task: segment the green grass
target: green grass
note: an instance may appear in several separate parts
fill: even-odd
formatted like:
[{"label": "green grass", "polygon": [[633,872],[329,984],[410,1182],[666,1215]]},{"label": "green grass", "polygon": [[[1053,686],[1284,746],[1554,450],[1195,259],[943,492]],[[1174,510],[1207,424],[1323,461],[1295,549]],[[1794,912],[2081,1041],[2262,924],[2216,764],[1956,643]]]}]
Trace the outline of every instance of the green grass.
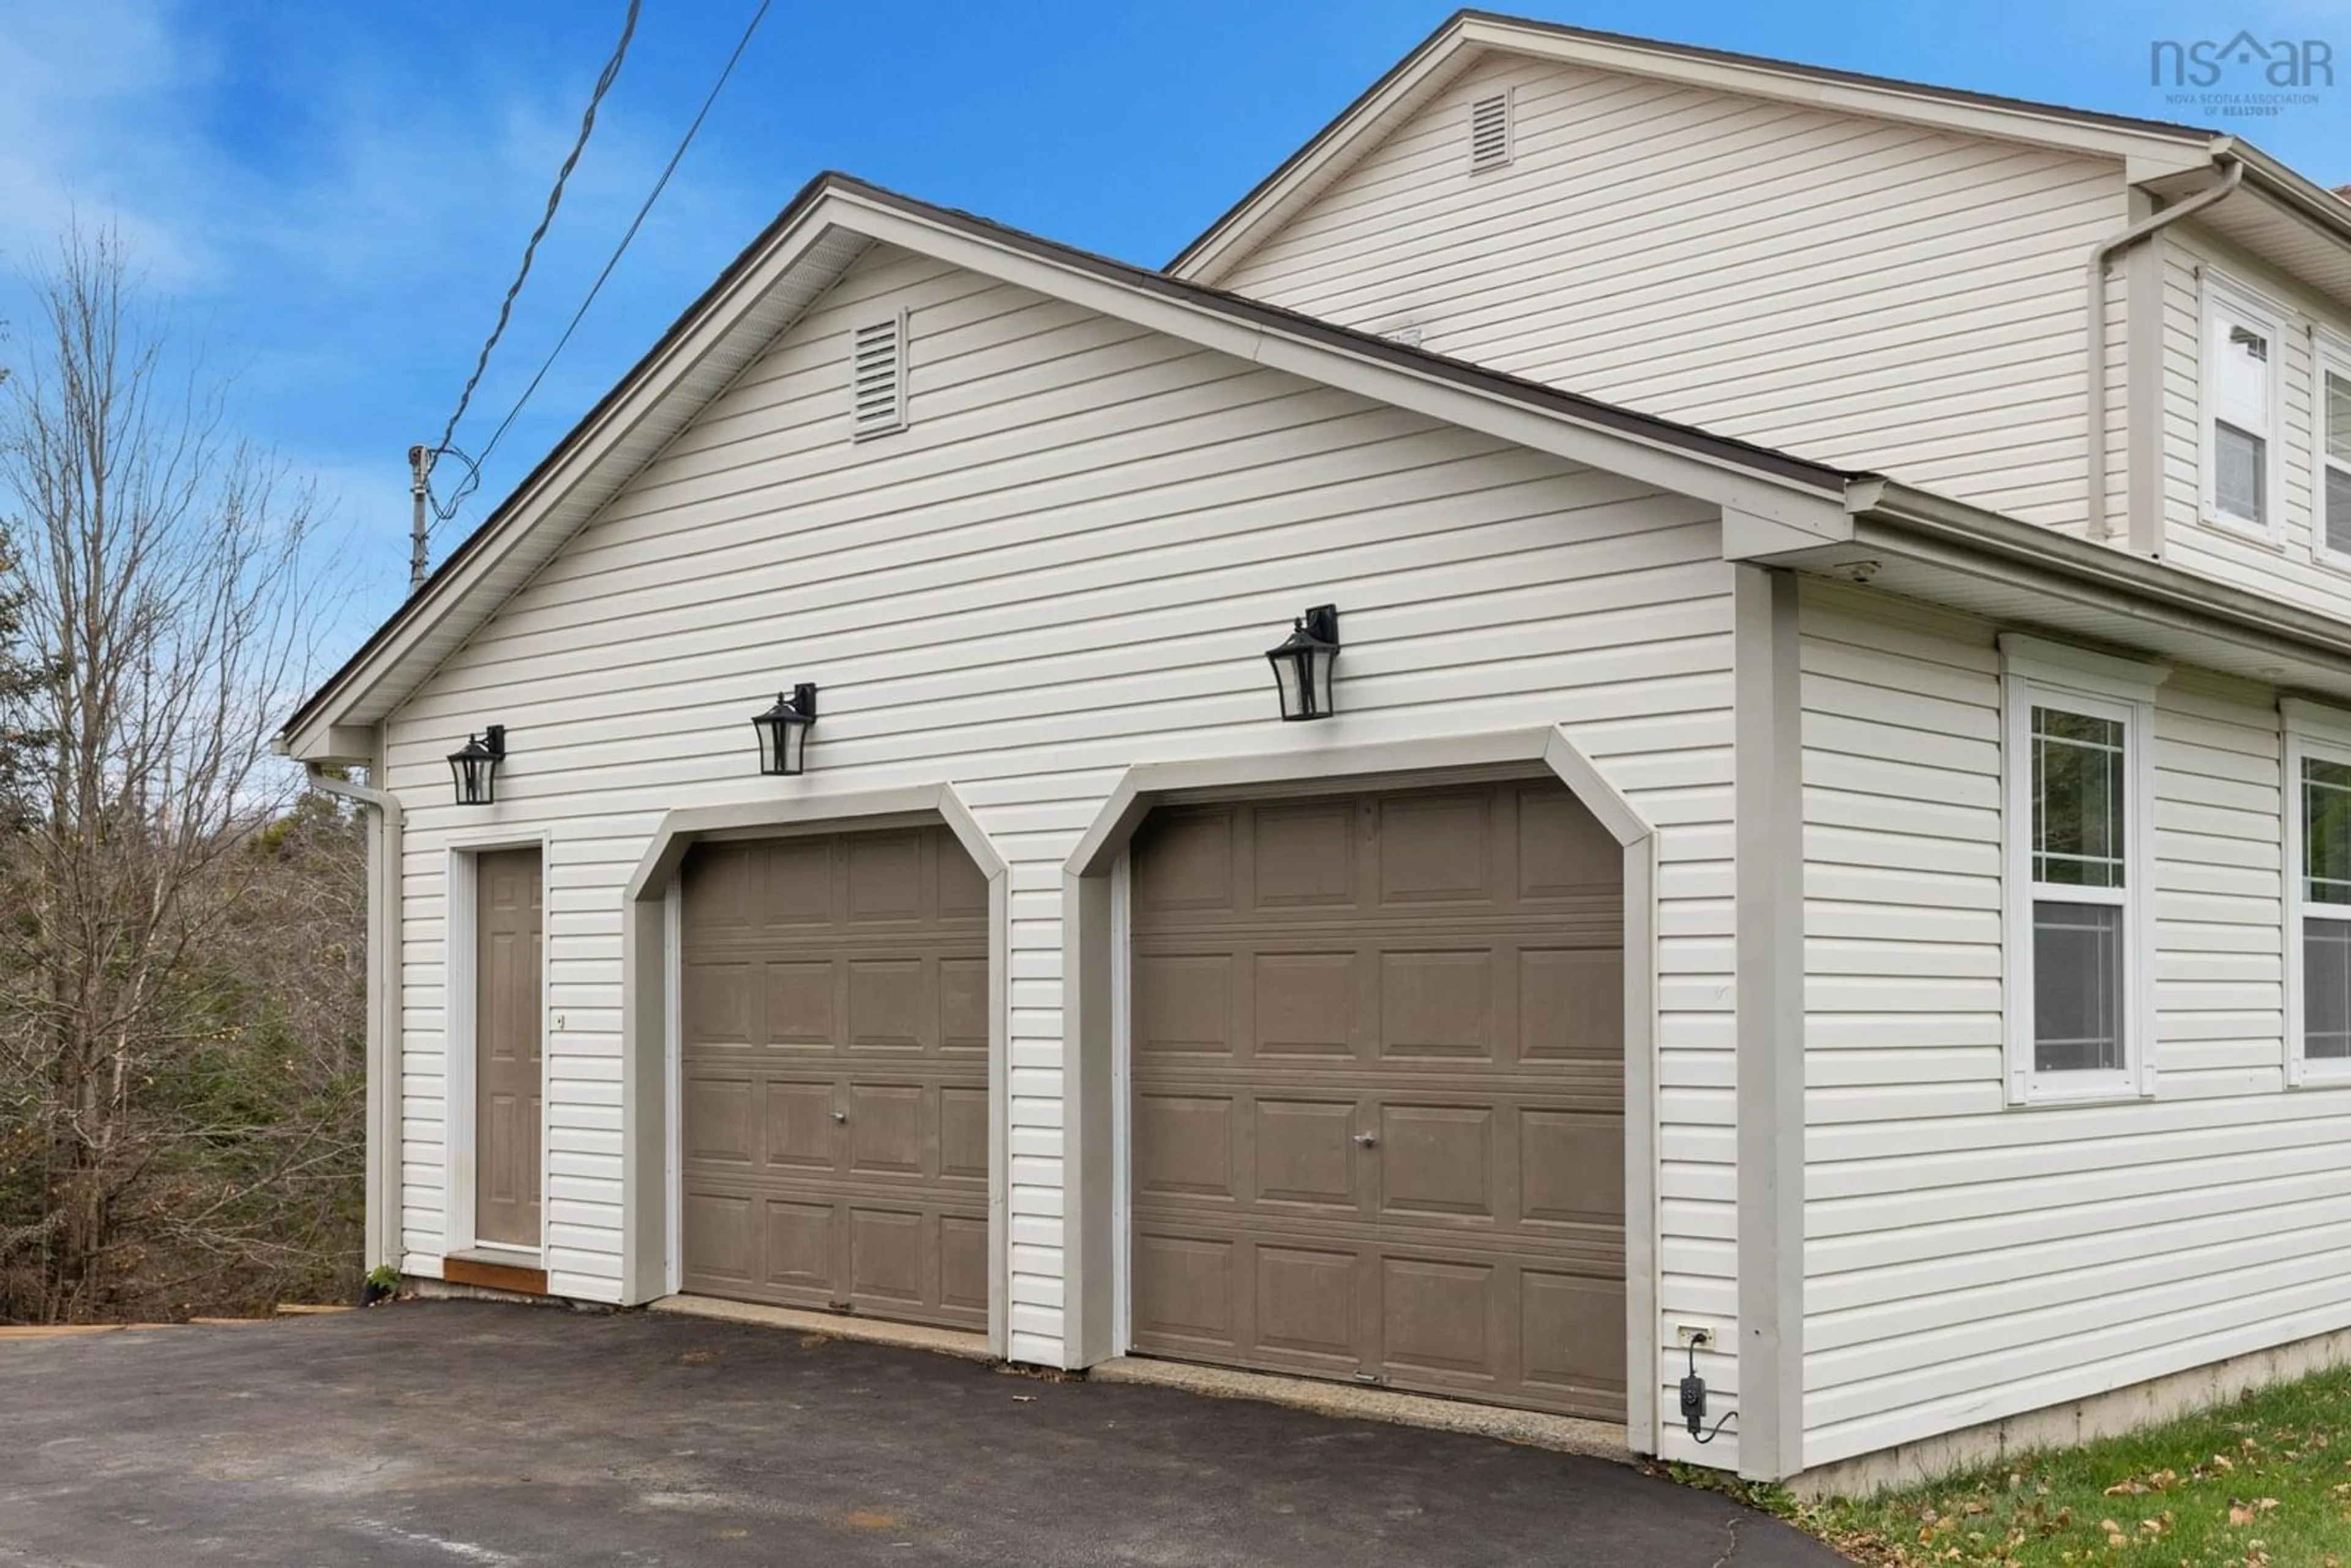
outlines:
[{"label": "green grass", "polygon": [[2254,1392],[2239,1401],[2152,1429],[2068,1450],[2020,1456],[2008,1464],[1870,1499],[1802,1502],[1776,1489],[1738,1489],[1746,1500],[1789,1519],[1864,1563],[1920,1568],[1929,1564],[1997,1564],[2008,1568],[2123,1563],[2165,1568],[2351,1568],[2351,1368]]}]

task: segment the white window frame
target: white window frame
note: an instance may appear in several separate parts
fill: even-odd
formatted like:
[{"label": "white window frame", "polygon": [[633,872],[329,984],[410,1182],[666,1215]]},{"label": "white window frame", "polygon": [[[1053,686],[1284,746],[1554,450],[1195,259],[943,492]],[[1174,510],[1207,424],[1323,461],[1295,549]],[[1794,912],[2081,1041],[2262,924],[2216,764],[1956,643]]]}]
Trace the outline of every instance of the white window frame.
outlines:
[{"label": "white window frame", "polygon": [[2351,714],[2288,696],[2278,702],[2284,737],[2285,997],[2285,1079],[2289,1087],[2351,1084],[2351,1059],[2308,1059],[2305,1050],[2304,923],[2309,914],[2325,918],[2351,919],[2351,906],[2315,903],[2305,897],[2304,762],[2311,758],[2351,765]]},{"label": "white window frame", "polygon": [[[2235,281],[2209,271],[2204,275],[2199,346],[2200,510],[2206,525],[2276,544],[2283,537],[2283,368],[2286,311]],[[2216,395],[2217,368],[2213,361],[2216,329],[2225,321],[2259,331],[2268,342],[2265,428],[2252,432],[2263,442],[2265,517],[2258,521],[2221,510],[2217,497],[2218,463],[2216,424],[2223,413]],[[2250,422],[2232,419],[2241,429]]]},{"label": "white window frame", "polygon": [[2327,479],[2330,469],[2338,468],[2351,475],[2351,464],[2332,459],[2326,448],[2328,378],[2331,373],[2351,382],[2351,342],[2322,330],[2313,334],[2311,458],[2311,550],[2314,560],[2341,570],[2351,570],[2351,552],[2334,549],[2328,542],[2326,508]]},{"label": "white window frame", "polygon": [[[2004,1026],[2008,1103],[2023,1106],[2152,1097],[2157,1087],[2156,1050],[2153,810],[2156,692],[2169,673],[2168,666],[2109,655],[2017,633],[2003,633],[1999,640],[2002,659],[2004,932]],[[2038,883],[2032,876],[2032,779],[2031,712],[2038,706],[2120,721],[2125,727],[2125,803],[2124,888],[2117,890]],[[2042,1071],[2035,1067],[2034,904],[2042,900],[2114,904],[2123,909],[2123,1067],[2119,1070]]]}]

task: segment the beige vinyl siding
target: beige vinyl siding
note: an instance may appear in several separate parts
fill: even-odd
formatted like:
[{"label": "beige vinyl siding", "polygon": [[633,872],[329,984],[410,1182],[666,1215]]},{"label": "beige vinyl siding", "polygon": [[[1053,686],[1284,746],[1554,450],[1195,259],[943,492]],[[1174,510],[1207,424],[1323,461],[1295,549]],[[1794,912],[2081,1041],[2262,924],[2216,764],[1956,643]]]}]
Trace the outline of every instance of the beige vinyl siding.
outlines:
[{"label": "beige vinyl siding", "polygon": [[[2316,371],[2313,329],[2327,330],[2339,341],[2351,342],[2351,314],[2231,248],[2191,222],[2166,233],[2164,246],[2163,545],[2167,559],[2186,570],[2332,615],[2351,619],[2351,564],[2325,553],[2314,480]],[[2277,494],[2280,525],[2273,541],[2207,518],[2203,500],[2203,409],[2200,382],[2206,275],[2214,273],[2272,303],[2280,318]]]},{"label": "beige vinyl siding", "polygon": [[[1494,54],[1476,61],[1217,283],[1238,291],[1382,333],[1416,329],[1425,347],[1834,464],[1870,469],[2041,523],[2079,526],[2085,487],[2083,265],[2092,245],[2126,221],[2123,167],[2108,162],[1554,63]],[[1470,175],[1465,156],[1468,101],[1507,84],[1514,92],[1518,154],[1508,170]]]},{"label": "beige vinyl siding", "polygon": [[1817,1466],[2351,1324],[2351,1177],[2338,1154],[2351,1132],[2351,1094],[2283,1089],[2281,746],[2273,692],[2187,669],[2160,688],[2153,742],[2158,1093],[2153,1100],[2064,1108],[2006,1106],[2002,1081],[1999,668],[1993,627],[1860,590],[1808,582],[1803,603],[1808,1077],[1804,1462]]},{"label": "beige vinyl siding", "polygon": [[[413,1268],[438,1256],[442,1220],[444,868],[450,835],[503,822],[547,829],[549,913],[550,1270],[557,1291],[610,1300],[619,1293],[620,893],[665,809],[951,779],[1010,867],[1010,1351],[1025,1362],[1062,1361],[1061,865],[1129,763],[1250,749],[1279,750],[1558,722],[1659,831],[1664,1314],[1731,1329],[1730,581],[1709,507],[1343,394],[887,247],[875,247],[392,718],[390,781],[406,804],[405,1233]],[[1342,716],[1310,729],[1280,725],[1263,654],[1303,606],[1330,599],[1343,610]],[[852,324],[900,305],[908,308],[909,428],[872,441],[849,440],[845,349]],[[822,709],[802,781],[757,778],[748,716],[795,679],[820,683]],[[494,811],[454,810],[443,755],[485,722],[508,723],[511,750]]]}]

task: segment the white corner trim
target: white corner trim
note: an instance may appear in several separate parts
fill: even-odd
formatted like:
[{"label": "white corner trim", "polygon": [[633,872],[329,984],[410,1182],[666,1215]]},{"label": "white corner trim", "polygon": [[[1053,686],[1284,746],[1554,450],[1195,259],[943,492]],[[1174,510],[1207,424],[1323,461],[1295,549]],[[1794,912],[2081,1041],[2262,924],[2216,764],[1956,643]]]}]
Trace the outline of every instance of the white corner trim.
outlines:
[{"label": "white corner trim", "polygon": [[2019,632],[2003,632],[1997,638],[2005,673],[2039,684],[2125,702],[2153,703],[2158,689],[2168,679],[2172,668],[2166,663],[2119,656]]}]

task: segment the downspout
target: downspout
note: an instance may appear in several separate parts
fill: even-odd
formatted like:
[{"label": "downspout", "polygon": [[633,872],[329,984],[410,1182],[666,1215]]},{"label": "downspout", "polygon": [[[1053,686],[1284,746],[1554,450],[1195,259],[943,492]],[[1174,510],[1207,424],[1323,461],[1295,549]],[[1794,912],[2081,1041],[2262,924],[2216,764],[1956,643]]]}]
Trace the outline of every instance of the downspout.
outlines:
[{"label": "downspout", "polygon": [[354,803],[369,812],[366,963],[368,1006],[366,1051],[366,1124],[363,1267],[370,1271],[385,1263],[399,1269],[402,1255],[400,1221],[402,1002],[398,937],[403,811],[391,792],[328,776],[316,762],[307,764],[307,783],[325,794]]},{"label": "downspout", "polygon": [[2220,182],[2129,225],[2093,248],[2087,266],[2088,310],[2086,341],[2089,470],[2087,492],[2087,537],[2100,541],[2112,537],[2106,510],[2105,354],[2106,269],[2113,257],[2162,229],[2217,204],[2240,187],[2246,169],[2242,160],[2220,152],[2214,162],[2224,170]]}]

